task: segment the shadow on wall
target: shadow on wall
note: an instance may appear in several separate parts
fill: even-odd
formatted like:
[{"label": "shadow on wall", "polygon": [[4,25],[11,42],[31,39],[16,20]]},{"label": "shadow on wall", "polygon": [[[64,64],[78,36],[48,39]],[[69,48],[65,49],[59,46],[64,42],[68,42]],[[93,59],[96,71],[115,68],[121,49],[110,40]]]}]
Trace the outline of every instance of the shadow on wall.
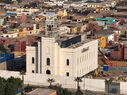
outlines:
[{"label": "shadow on wall", "polygon": [[[107,93],[111,93],[117,95],[115,94],[120,94],[120,83],[114,83],[114,82],[108,85],[109,84],[105,83],[105,92]],[[108,87],[109,85],[109,89],[108,91]]]},{"label": "shadow on wall", "polygon": [[23,70],[26,71],[26,55],[20,57],[16,58],[15,58],[11,60],[9,60],[6,62],[7,66],[7,70],[12,71],[19,71]]}]

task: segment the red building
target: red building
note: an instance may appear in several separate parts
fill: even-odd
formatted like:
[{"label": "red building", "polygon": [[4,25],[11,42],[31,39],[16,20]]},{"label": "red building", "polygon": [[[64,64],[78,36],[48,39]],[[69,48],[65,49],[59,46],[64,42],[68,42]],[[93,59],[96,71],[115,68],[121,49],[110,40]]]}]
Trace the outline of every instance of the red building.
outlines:
[{"label": "red building", "polygon": [[26,41],[21,39],[16,39],[14,43],[14,50],[17,51],[26,52]]},{"label": "red building", "polygon": [[111,58],[116,59],[118,59],[127,60],[127,46],[123,45],[119,45],[118,47],[111,52]]}]

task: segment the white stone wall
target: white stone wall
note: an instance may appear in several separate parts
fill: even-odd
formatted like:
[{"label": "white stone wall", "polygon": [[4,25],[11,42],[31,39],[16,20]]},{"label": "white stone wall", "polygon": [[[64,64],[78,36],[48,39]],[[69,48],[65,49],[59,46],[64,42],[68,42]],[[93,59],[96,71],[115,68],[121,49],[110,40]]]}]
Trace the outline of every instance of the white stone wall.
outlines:
[{"label": "white stone wall", "polygon": [[[41,85],[48,86],[49,84],[47,81],[48,78],[52,78],[55,79],[55,83],[53,84],[60,84],[63,86],[61,87],[68,88],[72,88],[76,89],[77,88],[77,84],[74,80],[74,77],[67,77],[55,76],[51,76],[44,74],[36,74],[26,73],[26,75],[24,77],[24,82],[25,84],[36,85]],[[86,78],[82,80],[84,81],[80,83],[81,90],[82,89],[84,90],[85,89],[93,91],[105,91],[104,80],[94,79],[88,79]],[[22,78],[19,72],[11,71],[0,70],[0,76],[6,78],[8,78],[12,76],[20,78]]]},{"label": "white stone wall", "polygon": [[3,34],[2,37],[7,38],[14,38],[18,36],[18,34],[17,33],[14,33],[10,34]]},{"label": "white stone wall", "polygon": [[84,81],[85,89],[93,91],[98,91],[105,92],[105,80],[101,79],[89,79],[87,78],[84,80],[85,82]]},{"label": "white stone wall", "polygon": [[123,94],[127,95],[127,82],[120,82],[120,91],[121,89],[120,93]]},{"label": "white stone wall", "polygon": [[[76,75],[75,68],[76,67],[74,55],[73,49],[61,48],[60,47],[59,56],[60,54],[59,59],[59,65],[60,63],[59,68],[59,72],[60,76],[66,76],[66,73],[69,72],[69,76],[73,77],[74,76]],[[69,65],[66,64],[67,62],[66,63],[67,59],[69,59]]]},{"label": "white stone wall", "polygon": [[[53,76],[49,76],[45,74],[34,74],[28,73],[24,76],[24,80],[25,84],[36,85],[40,85],[40,86],[42,85],[47,86],[50,84],[47,81],[48,78],[52,78],[55,79],[55,83],[53,84],[58,84],[58,83],[62,85],[62,87],[67,88],[71,88],[76,89],[77,85],[78,84],[74,81],[74,77],[69,77]],[[86,90],[85,89],[93,91],[99,91],[104,92],[105,90],[105,80],[103,79],[92,79],[86,78],[82,80],[84,81],[80,83],[80,86],[82,90]],[[12,76],[14,77],[21,78],[22,78],[19,72],[13,71],[0,70],[0,76],[6,78],[6,79]],[[127,89],[126,91],[127,83],[127,82],[120,82],[120,93],[123,94],[127,95]]]},{"label": "white stone wall", "polygon": [[[27,46],[26,51],[26,58],[27,64],[26,65],[26,69],[28,73],[32,73],[32,71],[33,69],[35,73],[36,69],[36,67],[35,69],[36,63],[36,56],[35,58],[36,54],[36,47],[31,46]],[[32,57],[34,57],[34,65],[32,62]]]},{"label": "white stone wall", "polygon": [[[91,71],[92,71],[98,67],[98,59],[97,61],[98,57],[98,41],[97,40],[91,41],[81,46],[76,49],[75,50],[75,54],[74,52],[75,56],[75,57],[72,58],[76,61],[74,62],[77,68],[78,69],[74,72],[77,73],[77,76],[73,76],[75,77],[79,76],[79,77],[84,75],[90,72]],[[89,49],[86,51],[82,52],[83,49]]]},{"label": "white stone wall", "polygon": [[[54,59],[56,58],[54,58],[55,56],[55,39],[54,38],[50,38],[42,37],[42,52],[41,50],[42,56],[42,60],[41,58],[42,62],[42,73],[45,74],[46,72],[46,70],[50,70],[52,75],[55,75],[55,67],[56,69],[55,64],[56,64],[55,61],[56,60],[59,58]],[[47,65],[47,58],[50,58],[50,66]]]}]

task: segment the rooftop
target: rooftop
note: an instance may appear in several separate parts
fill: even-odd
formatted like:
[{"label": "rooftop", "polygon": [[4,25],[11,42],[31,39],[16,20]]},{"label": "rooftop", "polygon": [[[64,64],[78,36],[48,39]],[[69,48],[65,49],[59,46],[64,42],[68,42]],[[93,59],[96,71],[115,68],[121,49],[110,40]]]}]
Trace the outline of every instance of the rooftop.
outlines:
[{"label": "rooftop", "polygon": [[24,23],[20,24],[21,25],[17,28],[22,28],[29,27],[33,27],[33,24],[31,23]]},{"label": "rooftop", "polygon": [[81,46],[86,43],[91,41],[93,39],[85,39],[85,40],[72,45],[67,48],[76,48]]},{"label": "rooftop", "polygon": [[56,12],[46,12],[43,14],[48,15],[56,15],[58,13]]},{"label": "rooftop", "polygon": [[109,29],[108,30],[104,30],[97,32],[93,32],[96,34],[94,35],[101,36],[108,36],[114,33],[113,30]]},{"label": "rooftop", "polygon": [[[92,40],[90,39],[86,39],[85,40],[85,33],[81,33],[75,34],[71,33],[73,34],[66,33],[62,34],[53,33],[48,35],[43,34],[39,35],[35,35],[35,36],[40,37],[55,38],[56,41],[61,48],[76,48],[82,46],[83,44],[88,42]],[[83,39],[82,40],[82,36],[84,36],[84,39]]]},{"label": "rooftop", "polygon": [[42,88],[38,88],[26,94],[27,95],[49,95],[54,92],[56,92],[54,90]]}]

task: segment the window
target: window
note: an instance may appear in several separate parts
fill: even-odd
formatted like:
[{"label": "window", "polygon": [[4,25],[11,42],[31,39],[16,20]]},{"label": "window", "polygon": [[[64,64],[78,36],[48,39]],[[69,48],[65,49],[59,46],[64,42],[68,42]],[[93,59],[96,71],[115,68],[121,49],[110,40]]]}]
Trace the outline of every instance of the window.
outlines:
[{"label": "window", "polygon": [[66,76],[69,76],[69,72],[66,72]]},{"label": "window", "polygon": [[68,60],[67,58],[66,63],[69,67],[69,59]]},{"label": "window", "polygon": [[32,73],[34,73],[34,70],[32,70]]},{"label": "window", "polygon": [[34,65],[34,57],[32,57],[32,62]]},{"label": "window", "polygon": [[51,66],[50,65],[50,58],[47,58],[47,65]]},{"label": "window", "polygon": [[46,70],[46,74],[50,75],[51,74],[50,70]]},{"label": "window", "polygon": [[5,40],[2,41],[5,42]]}]

